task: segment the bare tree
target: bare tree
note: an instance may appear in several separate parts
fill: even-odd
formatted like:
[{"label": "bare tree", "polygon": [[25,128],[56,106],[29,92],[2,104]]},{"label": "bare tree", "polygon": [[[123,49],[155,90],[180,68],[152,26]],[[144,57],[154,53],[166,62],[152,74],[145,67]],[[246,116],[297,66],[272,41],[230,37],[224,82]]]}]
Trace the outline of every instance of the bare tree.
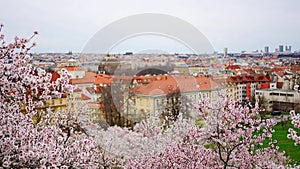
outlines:
[{"label": "bare tree", "polygon": [[[268,100],[263,96],[258,96],[258,105],[260,109],[259,114],[261,118],[262,121],[266,116],[269,113],[266,111],[268,107]],[[251,104],[251,105],[255,105],[256,101],[255,96],[253,95],[250,100]]]},{"label": "bare tree", "polygon": [[[103,88],[102,93],[102,97],[101,101],[103,105],[103,111],[105,119],[108,124],[112,126],[114,125],[123,126],[123,122],[120,111],[119,111],[118,107],[116,107],[120,105],[116,105],[113,99],[113,95],[116,93],[112,93],[111,88],[111,86],[107,86]],[[117,96],[115,95],[114,95],[115,98]]]},{"label": "bare tree", "polygon": [[164,108],[163,106],[162,116],[167,122],[176,120],[177,119],[179,114],[182,113],[184,117],[189,117],[189,113],[187,103],[189,102],[186,96],[181,94],[180,90],[178,89],[175,90],[170,92],[166,95],[166,99],[164,104],[163,102]]}]

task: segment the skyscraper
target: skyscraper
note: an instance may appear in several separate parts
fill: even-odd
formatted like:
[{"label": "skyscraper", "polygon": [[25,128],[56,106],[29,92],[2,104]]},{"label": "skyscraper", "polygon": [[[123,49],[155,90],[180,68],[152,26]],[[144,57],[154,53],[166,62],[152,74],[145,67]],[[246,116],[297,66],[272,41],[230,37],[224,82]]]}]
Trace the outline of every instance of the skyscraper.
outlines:
[{"label": "skyscraper", "polygon": [[279,52],[283,52],[284,50],[284,49],[283,45],[279,45]]},{"label": "skyscraper", "polygon": [[286,52],[291,52],[291,45],[287,46],[286,44],[285,49]]},{"label": "skyscraper", "polygon": [[289,49],[286,51],[291,52],[292,52],[292,46],[290,45],[286,48]]},{"label": "skyscraper", "polygon": [[269,46],[265,46],[264,51],[265,53],[269,53]]},{"label": "skyscraper", "polygon": [[224,48],[224,56],[226,57],[228,54],[228,48]]}]

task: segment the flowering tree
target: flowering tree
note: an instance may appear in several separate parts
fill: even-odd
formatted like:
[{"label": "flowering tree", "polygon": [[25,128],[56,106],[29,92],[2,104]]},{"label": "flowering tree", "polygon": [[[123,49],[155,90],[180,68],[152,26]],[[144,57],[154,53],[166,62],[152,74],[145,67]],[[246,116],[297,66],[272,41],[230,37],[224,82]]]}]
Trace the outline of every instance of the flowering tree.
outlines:
[{"label": "flowering tree", "polygon": [[[199,138],[201,132],[198,131],[201,130],[197,127],[191,127],[189,131],[185,133],[186,135],[178,142],[174,142],[170,145],[160,151],[159,151],[154,154],[147,156],[143,156],[139,157],[131,158],[126,162],[125,168],[183,168],[214,168],[214,162],[212,158],[213,157],[212,153],[213,153],[210,149],[206,149],[200,141]],[[168,140],[171,142],[173,140]]]},{"label": "flowering tree", "polygon": [[[291,117],[292,121],[291,120],[292,126],[293,124],[295,128],[300,129],[300,114],[296,114],[294,110],[290,112]],[[300,144],[300,136],[297,135],[297,131],[293,130],[295,129],[289,128],[288,130],[289,134],[286,136],[290,139],[294,140],[296,142],[294,143],[296,146]],[[293,89],[297,91],[300,92],[299,85],[295,85]]]},{"label": "flowering tree", "polygon": [[[127,168],[147,168],[151,167],[156,168],[272,168],[286,165],[288,160],[283,153],[278,152],[278,147],[275,146],[276,141],[272,139],[272,127],[275,123],[271,120],[268,120],[261,122],[259,118],[259,111],[257,104],[251,109],[247,106],[242,106],[237,103],[222,96],[216,103],[212,105],[208,103],[208,100],[204,100],[200,102],[199,113],[206,123],[204,128],[195,127],[191,127],[184,138],[179,143],[171,145],[164,151],[151,156],[131,159],[127,164]],[[262,145],[264,141],[268,141],[268,146],[266,147]]]},{"label": "flowering tree", "polygon": [[[97,155],[96,146],[94,141],[84,133],[78,121],[70,109],[67,109],[56,113],[50,110],[40,112],[36,109],[43,104],[43,100],[60,97],[64,93],[68,93],[72,92],[72,86],[69,85],[69,75],[66,71],[62,71],[61,77],[51,83],[51,74],[46,73],[45,71],[30,64],[31,57],[30,50],[36,44],[30,42],[37,32],[32,36],[28,39],[16,37],[13,42],[7,44],[4,40],[4,35],[0,35],[0,130],[0,167],[9,168],[41,168],[54,167],[67,168],[71,167],[76,168],[97,168]],[[40,116],[40,120],[33,120]],[[0,33],[3,26],[2,24],[0,27]]]},{"label": "flowering tree", "polygon": [[150,115],[147,119],[136,125],[133,131],[125,128],[121,128],[116,126],[110,127],[106,130],[99,130],[94,133],[97,142],[101,148],[102,153],[101,162],[103,166],[109,164],[112,166],[119,167],[123,166],[127,163],[129,159],[140,157],[146,157],[153,156],[159,153],[164,151],[168,146],[177,144],[186,134],[193,124],[186,120],[180,115],[177,120],[173,125],[168,128],[164,129],[164,124],[161,124],[160,117],[159,115]]},{"label": "flowering tree", "polygon": [[[296,142],[293,144],[298,145],[300,144],[300,136],[298,136],[296,131],[294,129],[290,128],[289,129],[288,131],[289,133],[287,137],[290,139],[294,140]],[[300,129],[300,114],[296,114],[295,111],[291,111],[290,114],[291,114],[292,122],[291,122],[294,126],[296,128]]]},{"label": "flowering tree", "polygon": [[[199,111],[203,118],[206,119],[205,135],[206,143],[212,146],[215,151],[215,156],[214,158],[218,165],[225,168],[227,167],[250,168],[258,167],[259,168],[272,168],[277,165],[284,165],[288,160],[284,157],[284,153],[277,152],[279,147],[275,146],[277,141],[272,139],[272,133],[275,131],[271,128],[275,125],[275,122],[269,119],[261,122],[259,118],[259,109],[257,101],[255,106],[250,109],[249,106],[244,106],[240,105],[236,102],[222,96],[215,104],[202,104],[206,102],[200,103]],[[268,142],[268,147],[263,147],[263,143],[267,140]],[[208,116],[205,115],[208,111]]]},{"label": "flowering tree", "polygon": [[[70,76],[66,70],[62,70],[61,76],[55,81],[51,82],[51,74],[30,64],[31,56],[29,51],[35,44],[30,42],[37,32],[30,39],[25,39],[16,37],[13,43],[6,44],[3,34],[0,38],[0,167],[9,168],[110,168],[118,167],[133,168],[273,168],[286,165],[288,160],[283,153],[278,152],[276,141],[272,139],[272,127],[275,123],[271,120],[261,121],[259,117],[258,103],[253,107],[239,105],[238,103],[222,96],[216,103],[210,104],[206,98],[199,103],[199,114],[206,125],[201,128],[196,126],[190,121],[184,119],[180,116],[166,128],[159,115],[151,116],[140,124],[136,125],[133,131],[118,127],[110,127],[106,130],[96,128],[92,129],[88,122],[83,124],[78,118],[78,114],[88,114],[88,110],[71,107],[55,113],[50,108],[46,111],[39,111],[38,107],[43,105],[44,100],[61,97],[62,93],[72,93],[72,86],[68,84]],[[299,128],[299,116],[294,115],[293,124]],[[292,133],[290,137],[298,143],[296,135]],[[267,147],[262,143],[268,143]],[[2,28],[1,24],[0,33]]]}]

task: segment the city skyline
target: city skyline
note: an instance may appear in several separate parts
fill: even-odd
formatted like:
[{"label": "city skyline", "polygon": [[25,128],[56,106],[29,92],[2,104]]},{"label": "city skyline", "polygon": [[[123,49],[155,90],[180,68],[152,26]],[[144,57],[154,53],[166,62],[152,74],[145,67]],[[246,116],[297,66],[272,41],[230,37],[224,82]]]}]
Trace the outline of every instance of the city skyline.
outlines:
[{"label": "city skyline", "polygon": [[[124,17],[144,13],[156,13],[165,14],[177,17],[193,25],[209,39],[215,51],[222,52],[225,47],[228,48],[228,53],[233,52],[263,50],[265,46],[269,46],[269,51],[272,52],[281,45],[286,46],[292,46],[292,51],[299,50],[300,46],[299,34],[300,22],[298,19],[300,12],[297,8],[300,2],[294,0],[282,1],[244,1],[242,2],[234,0],[224,2],[216,0],[212,1],[192,1],[182,4],[181,1],[168,1],[160,2],[156,1],[146,2],[141,2],[132,0],[124,2],[115,0],[117,1],[91,1],[87,2],[81,1],[62,1],[46,2],[32,1],[28,2],[24,1],[5,1],[0,9],[1,21],[5,26],[3,32],[7,35],[7,39],[12,39],[16,34],[28,38],[34,30],[39,32],[39,36],[35,40],[38,46],[32,51],[37,52],[81,52],[84,46],[93,35],[102,28],[111,23]],[[149,35],[131,38],[118,45],[112,52],[115,53],[123,53],[126,51],[131,51],[136,53],[147,50],[162,50],[168,53],[191,53],[187,48],[171,39],[158,36],[150,36]]]}]

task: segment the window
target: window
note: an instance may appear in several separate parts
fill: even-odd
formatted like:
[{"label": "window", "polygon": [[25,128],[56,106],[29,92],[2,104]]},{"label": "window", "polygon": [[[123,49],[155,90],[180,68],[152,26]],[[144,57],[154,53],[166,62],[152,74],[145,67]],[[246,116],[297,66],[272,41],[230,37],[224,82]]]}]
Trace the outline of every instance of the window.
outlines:
[{"label": "window", "polygon": [[270,96],[279,96],[279,93],[270,93]]},{"label": "window", "polygon": [[136,98],[134,98],[133,101],[133,105],[136,105]]}]

